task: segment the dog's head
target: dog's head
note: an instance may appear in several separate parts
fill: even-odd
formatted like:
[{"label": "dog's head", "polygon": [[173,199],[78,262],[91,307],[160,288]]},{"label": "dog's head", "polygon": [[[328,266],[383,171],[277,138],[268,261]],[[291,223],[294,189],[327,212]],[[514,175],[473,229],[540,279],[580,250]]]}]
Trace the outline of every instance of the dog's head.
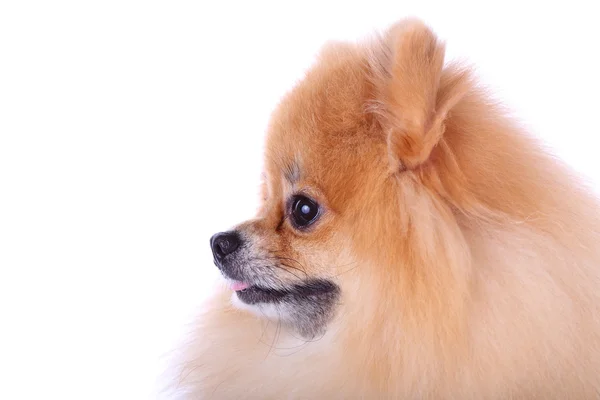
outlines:
[{"label": "dog's head", "polygon": [[466,73],[458,69],[444,69],[444,48],[428,28],[416,21],[406,21],[396,25],[382,37],[365,45],[334,44],[324,49],[318,63],[282,101],[272,118],[267,137],[262,203],[256,218],[241,224],[231,231],[217,234],[210,240],[216,264],[234,291],[233,300],[239,306],[288,324],[305,337],[312,337],[323,332],[340,307],[345,307],[343,314],[357,317],[384,312],[393,306],[395,315],[443,313],[446,301],[458,301],[449,291],[461,290],[465,282],[462,248],[456,240],[460,232],[447,197],[451,186],[440,171],[453,168],[452,153],[442,139],[448,114],[470,88]]}]

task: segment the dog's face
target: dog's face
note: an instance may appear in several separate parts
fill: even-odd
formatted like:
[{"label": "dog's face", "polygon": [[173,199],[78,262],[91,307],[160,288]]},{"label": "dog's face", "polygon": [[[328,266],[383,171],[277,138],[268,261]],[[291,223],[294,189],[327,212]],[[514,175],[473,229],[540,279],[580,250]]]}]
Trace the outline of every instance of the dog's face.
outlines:
[{"label": "dog's face", "polygon": [[[376,307],[373,297],[386,295],[386,287],[397,287],[403,279],[407,287],[415,288],[414,277],[402,278],[414,273],[412,266],[416,260],[410,238],[411,212],[426,207],[436,209],[434,197],[420,187],[420,178],[411,174],[399,179],[399,171],[417,168],[423,151],[417,139],[410,137],[411,129],[429,131],[439,128],[435,112],[427,108],[434,106],[439,83],[416,83],[411,74],[421,74],[420,68],[432,68],[439,82],[441,70],[437,44],[425,26],[409,23],[408,33],[393,33],[415,43],[401,54],[403,66],[399,79],[408,79],[414,88],[392,88],[407,91],[405,98],[388,98],[387,87],[395,83],[395,55],[382,48],[374,58],[372,49],[358,46],[333,46],[324,51],[318,64],[282,102],[274,114],[268,131],[261,205],[256,218],[241,224],[231,231],[215,235],[211,242],[216,264],[234,291],[233,300],[236,305],[287,324],[306,337],[313,337],[324,332],[340,305],[368,312],[365,305]],[[383,108],[394,102],[406,111],[399,121],[392,110],[387,116]],[[390,124],[402,124],[405,129],[397,133]],[[433,89],[433,105],[427,97]]]},{"label": "dog's face", "polygon": [[[303,336],[311,337],[322,333],[340,301],[344,290],[342,278],[358,266],[353,256],[352,233],[361,218],[369,218],[368,207],[371,200],[360,197],[365,188],[385,178],[385,141],[378,131],[368,140],[366,135],[360,101],[366,88],[358,64],[353,85],[347,85],[346,71],[328,64],[322,70],[316,69],[279,105],[268,131],[262,188],[262,201],[257,217],[238,226],[232,231],[217,235],[211,239],[216,263],[235,291],[233,299],[237,305],[293,325]],[[327,94],[328,83],[337,84],[334,97]]]}]

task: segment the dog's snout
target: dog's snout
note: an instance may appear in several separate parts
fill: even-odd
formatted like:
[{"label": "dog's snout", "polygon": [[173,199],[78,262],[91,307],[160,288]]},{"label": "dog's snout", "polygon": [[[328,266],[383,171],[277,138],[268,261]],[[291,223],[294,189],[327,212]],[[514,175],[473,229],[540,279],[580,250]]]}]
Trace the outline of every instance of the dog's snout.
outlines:
[{"label": "dog's snout", "polygon": [[238,233],[234,231],[230,232],[225,232],[219,233],[213,236],[210,241],[213,254],[216,259],[219,260],[223,259],[226,256],[236,251],[240,247],[241,243],[241,239]]}]

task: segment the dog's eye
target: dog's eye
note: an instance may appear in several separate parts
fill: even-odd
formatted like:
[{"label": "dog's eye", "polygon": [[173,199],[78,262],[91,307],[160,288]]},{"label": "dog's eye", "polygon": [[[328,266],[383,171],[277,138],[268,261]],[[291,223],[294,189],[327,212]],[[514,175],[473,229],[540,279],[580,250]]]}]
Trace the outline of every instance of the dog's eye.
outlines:
[{"label": "dog's eye", "polygon": [[319,207],[317,203],[306,197],[298,195],[292,199],[291,215],[293,220],[294,225],[300,228],[306,227],[311,224],[317,219],[319,212]]}]

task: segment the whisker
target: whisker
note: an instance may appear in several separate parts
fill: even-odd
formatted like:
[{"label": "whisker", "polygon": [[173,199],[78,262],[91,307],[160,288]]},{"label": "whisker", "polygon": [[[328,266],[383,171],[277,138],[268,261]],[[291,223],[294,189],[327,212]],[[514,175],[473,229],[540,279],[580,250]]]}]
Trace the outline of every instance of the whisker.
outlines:
[{"label": "whisker", "polygon": [[[248,261],[252,261],[267,262],[275,260],[279,262],[280,266],[274,263],[269,265],[275,268],[280,269],[294,276],[297,280],[302,280],[298,275],[289,270],[290,269],[295,270],[302,273],[306,279],[309,276],[304,265],[296,259],[288,257],[284,257],[277,255],[277,251],[270,253],[276,256],[266,257],[253,257],[248,259]],[[356,264],[352,267],[336,274],[327,275],[324,277],[330,279],[335,278],[352,271],[352,270],[356,269],[359,265],[357,261],[353,261],[339,266],[332,267],[331,269],[337,269]],[[300,268],[294,266],[282,261],[289,261],[299,266]],[[287,268],[283,268],[283,266]]]},{"label": "whisker", "polygon": [[359,262],[354,261],[338,267],[335,268],[345,267],[350,265],[353,264],[358,264],[353,267],[345,271],[340,272],[340,273],[329,276],[332,278],[334,278],[349,272],[355,269],[359,266],[358,263]]},{"label": "whisker", "polygon": [[275,343],[278,341],[281,329],[281,314],[278,308],[275,304],[275,307],[279,315],[277,326],[273,340],[271,344],[268,352],[266,356],[265,355],[265,360],[266,360],[275,346]]},{"label": "whisker", "polygon": [[265,334],[268,329],[270,322],[270,321],[266,316],[263,311],[259,309],[265,318],[266,319],[266,323],[263,328],[261,334],[261,335],[258,340],[259,342],[263,343],[262,340]]},{"label": "whisker", "polygon": [[215,395],[217,391],[222,384],[226,382],[227,378],[226,378],[218,384],[213,391],[210,397],[213,398]]},{"label": "whisker", "polygon": [[277,258],[281,260],[291,261],[299,265],[302,270],[306,271],[306,269],[303,264],[298,261],[295,259],[287,257],[283,257],[277,254],[279,253],[278,251],[274,251],[273,254],[275,254],[276,258]]},{"label": "whisker", "polygon": [[[286,269],[276,264],[270,264],[274,267],[284,271],[292,275],[297,279],[300,281],[302,280],[299,276],[289,270]],[[284,264],[283,264],[281,265],[288,266]]]},{"label": "whisker", "polygon": [[[291,268],[301,272],[305,275],[306,275],[306,269],[303,268],[301,269],[288,264],[284,264]],[[281,262],[282,261],[287,261],[290,259],[282,258],[275,258],[273,259]],[[282,263],[283,265],[283,262]]]},{"label": "whisker", "polygon": [[[269,346],[269,350],[266,355],[265,357],[265,361],[269,355],[273,346],[274,342],[273,342],[270,344],[262,340],[263,335],[261,335],[260,339],[259,337],[259,342],[268,346]],[[269,324],[269,319],[266,315],[263,310],[259,308],[259,310],[263,316],[268,321],[266,326],[264,330],[263,329],[263,334],[265,333],[268,328]],[[278,326],[276,329],[276,333],[278,328]]]},{"label": "whisker", "polygon": [[[305,277],[309,277],[303,265],[296,260],[289,258],[276,256],[274,257],[267,257],[267,259],[272,260],[276,260],[280,262],[280,264],[281,264],[291,269],[293,269],[302,273]],[[302,267],[302,269],[293,266],[286,263],[281,262],[282,260],[287,261],[292,261],[296,263]],[[297,279],[301,279],[297,277],[296,275]]]}]

